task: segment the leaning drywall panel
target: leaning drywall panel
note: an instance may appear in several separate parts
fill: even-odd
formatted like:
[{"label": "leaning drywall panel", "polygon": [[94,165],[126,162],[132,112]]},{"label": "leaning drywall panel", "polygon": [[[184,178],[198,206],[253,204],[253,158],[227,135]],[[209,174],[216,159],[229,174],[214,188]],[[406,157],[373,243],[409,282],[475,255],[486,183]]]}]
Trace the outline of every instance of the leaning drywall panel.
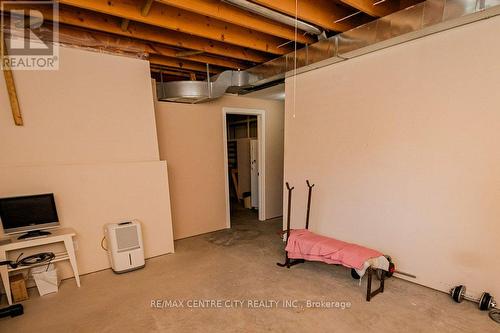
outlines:
[{"label": "leaning drywall panel", "polygon": [[0,80],[0,160],[0,166],[66,163],[113,162],[159,160],[159,155],[156,134],[153,99],[148,61],[70,48],[61,47],[59,71],[14,71],[14,77],[24,122],[24,127],[11,126],[13,122],[4,79]]},{"label": "leaning drywall panel", "polygon": [[[97,271],[110,267],[106,252],[99,246],[104,235],[103,226],[107,223],[114,223],[136,218],[142,222],[145,252],[147,258],[174,252],[166,163],[161,161],[152,162],[116,163],[75,165],[8,167],[0,167],[0,197],[4,197],[45,193],[54,193],[61,227],[70,227],[76,230],[77,260],[81,274]],[[71,272],[65,272],[64,278],[71,276]],[[0,230],[0,238],[4,234]]]}]

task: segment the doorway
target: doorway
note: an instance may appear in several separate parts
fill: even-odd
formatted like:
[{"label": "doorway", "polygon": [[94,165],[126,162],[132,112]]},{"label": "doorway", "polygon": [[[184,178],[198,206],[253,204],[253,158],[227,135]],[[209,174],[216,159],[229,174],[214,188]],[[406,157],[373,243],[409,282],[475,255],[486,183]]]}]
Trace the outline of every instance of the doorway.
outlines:
[{"label": "doorway", "polygon": [[231,108],[223,108],[224,161],[226,174],[225,181],[226,205],[226,220],[227,228],[231,227],[231,219],[240,216],[258,215],[258,220],[265,221],[265,115],[263,110]]}]

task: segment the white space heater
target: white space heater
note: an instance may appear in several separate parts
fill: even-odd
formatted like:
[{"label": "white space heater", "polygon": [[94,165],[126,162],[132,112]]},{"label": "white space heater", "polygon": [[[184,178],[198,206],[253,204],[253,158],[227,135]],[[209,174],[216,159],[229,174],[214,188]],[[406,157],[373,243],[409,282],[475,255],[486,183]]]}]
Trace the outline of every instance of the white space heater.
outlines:
[{"label": "white space heater", "polygon": [[118,223],[114,223],[106,224],[105,229],[105,236],[108,249],[108,254],[112,269],[116,273],[123,273],[145,267],[144,251],[143,246],[141,226],[139,222],[135,220]]}]

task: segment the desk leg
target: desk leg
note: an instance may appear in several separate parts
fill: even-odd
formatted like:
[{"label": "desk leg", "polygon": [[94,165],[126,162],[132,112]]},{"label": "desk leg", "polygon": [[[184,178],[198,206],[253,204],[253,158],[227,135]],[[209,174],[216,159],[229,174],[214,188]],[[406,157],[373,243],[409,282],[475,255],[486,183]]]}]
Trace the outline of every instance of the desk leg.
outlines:
[{"label": "desk leg", "polygon": [[[8,271],[8,267],[7,265],[4,265],[0,266],[0,271],[1,277],[5,291],[7,296],[8,304],[12,306],[12,297],[10,288],[10,284]],[[0,261],[4,261],[7,260],[5,251],[0,251]]]},{"label": "desk leg", "polygon": [[65,238],[64,242],[69,258],[72,268],[76,282],[77,286],[80,287],[80,279],[76,261],[76,258],[73,243],[71,236],[67,238]]}]

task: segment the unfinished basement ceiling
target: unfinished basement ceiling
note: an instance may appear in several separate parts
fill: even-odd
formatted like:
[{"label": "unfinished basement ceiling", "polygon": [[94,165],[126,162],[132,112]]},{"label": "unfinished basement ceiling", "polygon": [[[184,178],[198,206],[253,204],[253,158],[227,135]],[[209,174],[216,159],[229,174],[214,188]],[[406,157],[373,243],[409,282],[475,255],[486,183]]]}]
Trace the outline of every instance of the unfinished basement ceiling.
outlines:
[{"label": "unfinished basement ceiling", "polygon": [[344,61],[432,34],[495,16],[500,15],[500,0],[428,0],[360,26],[327,38],[270,61],[242,71],[228,70],[204,82],[192,81],[157,82],[157,92],[158,100],[162,101],[186,103],[203,103],[222,96],[226,92],[232,93],[245,94],[273,85],[287,77],[291,77],[304,72]]},{"label": "unfinished basement ceiling", "polygon": [[[46,19],[59,22],[63,43],[109,50],[140,54],[150,59],[152,76],[159,81],[188,80],[205,80],[208,63],[211,75],[227,70],[246,69],[279,57],[292,51],[297,37],[298,49],[316,42],[318,38],[329,37],[416,4],[420,0],[296,0],[185,0],[59,0],[59,17],[54,17],[42,7],[30,3],[29,7],[40,10]],[[297,15],[299,31],[295,34],[294,20]]]}]

